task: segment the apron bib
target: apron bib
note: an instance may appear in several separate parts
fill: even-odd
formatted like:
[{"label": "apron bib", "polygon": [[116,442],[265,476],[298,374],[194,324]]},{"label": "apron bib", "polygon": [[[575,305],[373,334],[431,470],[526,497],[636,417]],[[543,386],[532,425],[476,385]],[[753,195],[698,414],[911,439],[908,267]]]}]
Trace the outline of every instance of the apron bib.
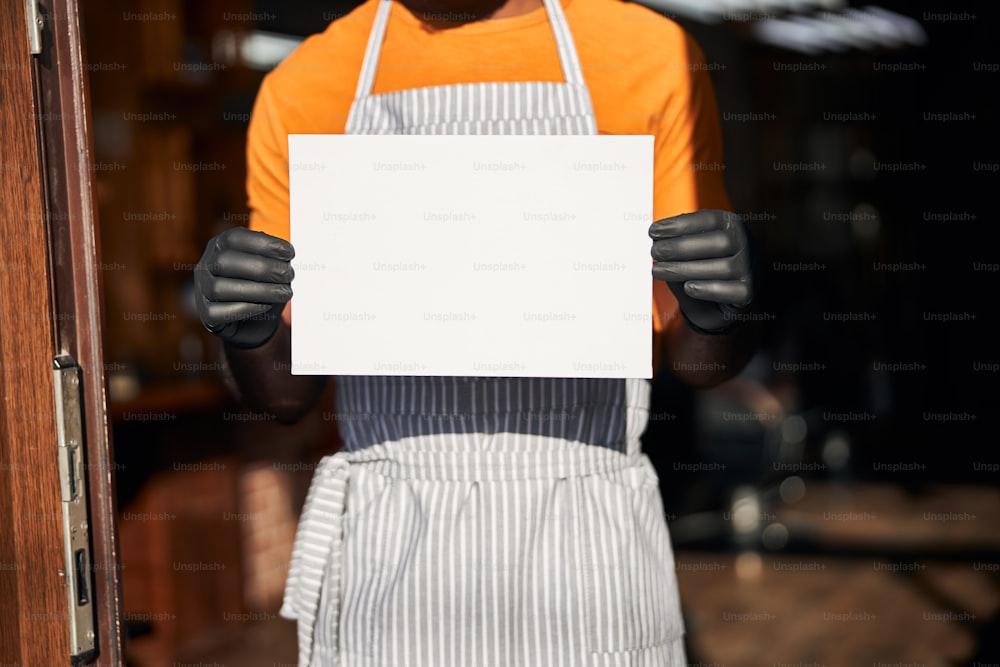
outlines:
[{"label": "apron bib", "polygon": [[[454,667],[661,667],[686,664],[673,558],[655,472],[638,445],[648,418],[649,383],[641,379],[607,379],[337,376],[337,412],[366,418],[338,420],[345,449],[322,460],[314,475],[298,527],[281,615],[298,621],[299,665]],[[393,0],[380,0],[345,132],[349,134],[597,134],[596,120],[571,35],[559,0],[544,0],[566,82],[472,83],[371,94]]]}]

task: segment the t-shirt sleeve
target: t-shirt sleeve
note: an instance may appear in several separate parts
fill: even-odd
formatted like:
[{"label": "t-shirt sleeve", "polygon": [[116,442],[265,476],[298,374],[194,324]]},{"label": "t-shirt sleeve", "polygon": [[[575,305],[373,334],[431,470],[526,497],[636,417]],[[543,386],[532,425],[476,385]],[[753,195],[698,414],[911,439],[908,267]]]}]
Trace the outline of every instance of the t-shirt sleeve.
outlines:
[{"label": "t-shirt sleeve", "polygon": [[[676,74],[675,85],[666,101],[654,141],[654,220],[704,209],[732,210],[725,188],[722,137],[715,94],[703,53],[695,41],[686,34],[675,60],[667,65]],[[677,314],[677,302],[666,283],[653,280],[653,324],[656,333],[662,333]]]},{"label": "t-shirt sleeve", "polygon": [[269,77],[265,77],[258,92],[253,109],[247,135],[247,167],[246,188],[250,213],[249,228],[276,236],[290,241],[288,155],[287,134],[277,110]]}]

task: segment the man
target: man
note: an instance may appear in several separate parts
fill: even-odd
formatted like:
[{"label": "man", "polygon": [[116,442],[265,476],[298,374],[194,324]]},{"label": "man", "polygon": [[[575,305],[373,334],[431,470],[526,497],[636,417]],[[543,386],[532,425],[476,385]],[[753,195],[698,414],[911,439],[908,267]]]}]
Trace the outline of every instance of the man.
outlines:
[{"label": "man", "polygon": [[[654,471],[637,443],[648,418],[648,381],[631,379],[353,377],[337,377],[337,398],[344,449],[318,466],[300,524],[281,613],[298,621],[300,664],[471,666],[681,665],[685,662],[673,559]],[[714,97],[699,48],[674,23],[638,6],[609,0],[370,0],[308,40],[264,80],[248,135],[248,189],[252,230],[230,229],[211,241],[195,274],[204,325],[223,339],[232,373],[248,403],[293,422],[314,406],[327,378],[290,375],[290,282],[287,134],[298,133],[541,134],[655,134],[654,220],[650,230],[654,285],[654,358],[690,384],[710,387],[737,372],[750,356],[750,336],[739,315],[753,299],[746,231],[730,208],[721,179],[721,143]]]}]

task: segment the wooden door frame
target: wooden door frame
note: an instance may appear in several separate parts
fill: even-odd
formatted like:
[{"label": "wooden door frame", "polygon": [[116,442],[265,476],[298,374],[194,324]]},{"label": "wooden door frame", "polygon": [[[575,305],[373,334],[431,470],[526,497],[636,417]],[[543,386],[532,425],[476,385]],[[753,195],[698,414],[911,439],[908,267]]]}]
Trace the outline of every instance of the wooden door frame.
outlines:
[{"label": "wooden door frame", "polygon": [[95,665],[123,665],[119,561],[115,523],[114,466],[108,427],[101,331],[101,269],[93,189],[94,170],[88,82],[83,53],[82,29],[77,0],[39,0],[38,5],[44,20],[41,55],[29,53],[24,0],[13,0],[0,19],[0,61],[5,68],[0,85],[0,134],[4,139],[4,168],[0,173],[0,303],[0,464],[0,521],[6,535],[0,542],[0,606],[16,608],[0,610],[0,663],[32,665],[69,664],[69,626],[66,602],[52,359],[59,354],[70,354],[80,365],[90,505],[90,531],[98,654]]}]

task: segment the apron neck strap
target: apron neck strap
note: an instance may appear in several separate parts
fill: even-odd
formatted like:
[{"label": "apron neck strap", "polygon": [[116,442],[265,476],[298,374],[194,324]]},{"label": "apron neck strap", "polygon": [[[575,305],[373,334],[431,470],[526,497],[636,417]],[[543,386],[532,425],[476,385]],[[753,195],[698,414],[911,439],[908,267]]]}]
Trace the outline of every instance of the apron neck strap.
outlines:
[{"label": "apron neck strap", "polygon": [[[562,8],[560,0],[542,0],[553,31],[564,76],[569,85],[584,85],[585,83],[575,45]],[[379,0],[378,6],[373,26],[370,33],[355,95],[356,99],[371,95],[393,0]]]}]

